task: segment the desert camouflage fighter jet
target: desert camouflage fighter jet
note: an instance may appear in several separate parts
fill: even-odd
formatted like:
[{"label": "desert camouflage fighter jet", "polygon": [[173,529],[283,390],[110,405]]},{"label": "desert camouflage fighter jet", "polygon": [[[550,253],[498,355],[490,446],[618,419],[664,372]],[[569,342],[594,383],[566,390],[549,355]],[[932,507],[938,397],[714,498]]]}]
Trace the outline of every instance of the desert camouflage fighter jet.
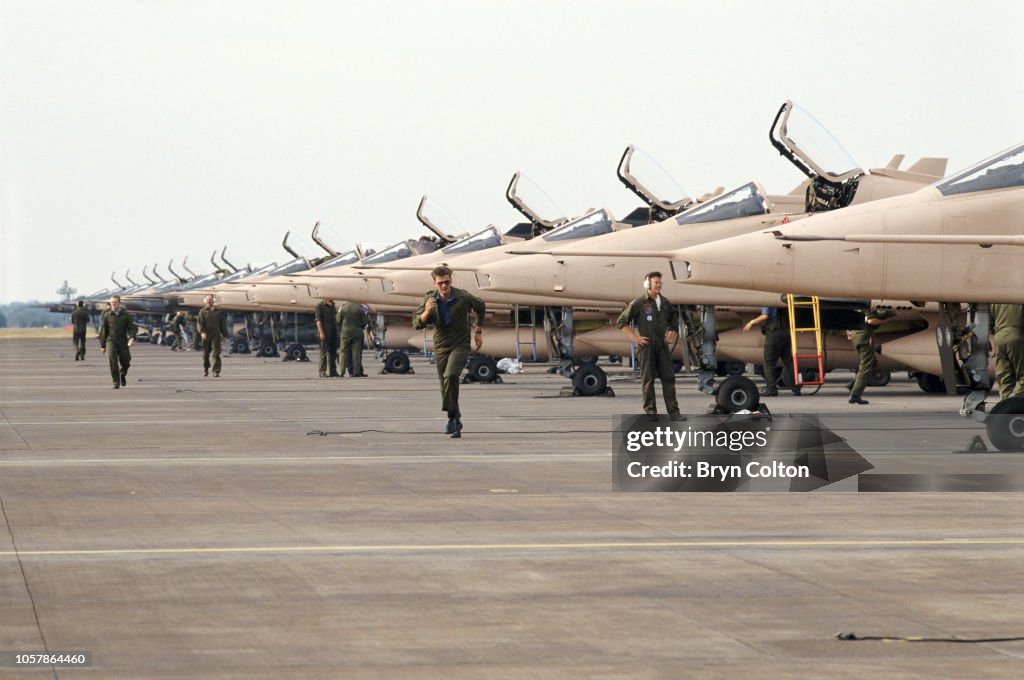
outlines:
[{"label": "desert camouflage fighter jet", "polygon": [[[1024,449],[1024,397],[1010,397],[988,409],[989,303],[1024,303],[1024,206],[1024,147],[1023,143],[910,194],[861,205],[737,237],[672,252],[674,277],[693,283],[815,295],[940,301],[942,310],[937,335],[945,383],[950,392],[959,384],[970,389],[960,412],[985,422],[991,441],[1002,450]],[[961,318],[959,302],[970,304],[966,322]]]},{"label": "desert camouflage fighter jet", "polygon": [[[639,172],[632,162],[638,157],[632,147],[627,148],[619,167],[619,178],[651,206],[652,216],[671,208],[683,208],[682,212],[644,228],[606,234],[583,242],[552,247],[538,254],[522,254],[476,270],[482,291],[554,296],[561,299],[584,298],[594,305],[611,302],[621,306],[636,290],[648,271],[668,271],[666,252],[692,244],[699,244],[801,220],[813,211],[825,211],[910,192],[938,179],[945,169],[945,159],[924,158],[905,172],[898,169],[902,156],[895,157],[886,167],[864,172],[826,129],[805,111],[789,101],[783,104],[771,125],[771,139],[776,148],[809,178],[787,195],[768,195],[757,182],[750,182],[733,190],[696,203],[655,163],[644,154],[646,173]],[[718,322],[708,328],[714,317],[683,314],[684,323],[705,328],[704,340],[723,330],[723,356],[742,361],[761,362],[759,337],[741,333],[735,311],[758,312],[762,306],[781,306],[779,293],[674,284],[665,286],[665,295],[676,304],[719,306]],[[687,365],[700,366],[700,389],[726,398],[712,381],[718,363],[713,342],[701,342],[700,353],[694,346],[691,359],[684,355]],[[864,301],[840,300],[823,305],[825,328],[845,329],[863,313],[853,313]],[[826,335],[826,368],[856,365],[856,356],[842,332]],[[746,389],[728,390],[729,405],[747,408],[756,405],[757,390],[750,381],[731,380]],[[918,318],[917,327],[892,324],[889,329],[899,328],[899,336],[928,325]],[[911,310],[908,302],[900,308]]]}]

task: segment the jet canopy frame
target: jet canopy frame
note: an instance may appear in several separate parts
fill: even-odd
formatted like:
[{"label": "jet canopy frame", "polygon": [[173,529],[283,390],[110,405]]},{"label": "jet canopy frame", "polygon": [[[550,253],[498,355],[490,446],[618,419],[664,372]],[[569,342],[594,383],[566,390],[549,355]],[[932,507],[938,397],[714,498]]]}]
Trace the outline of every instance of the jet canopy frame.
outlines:
[{"label": "jet canopy frame", "polygon": [[774,147],[808,177],[813,179],[817,177],[832,183],[838,184],[865,174],[861,167],[831,133],[811,114],[791,100],[786,100],[780,108],[770,130],[770,141]]},{"label": "jet canopy frame", "polygon": [[542,231],[550,230],[563,224],[568,221],[563,210],[555,202],[536,182],[516,170],[506,191],[506,198],[514,208],[522,214]]},{"label": "jet canopy frame", "polygon": [[691,206],[695,202],[678,183],[650,154],[632,144],[625,149],[617,170],[617,174],[621,182],[651,208],[660,212],[662,219],[675,215]]},{"label": "jet canopy frame", "polygon": [[436,200],[424,195],[421,199],[416,212],[416,217],[427,229],[436,234],[443,244],[448,245],[455,243],[465,238],[470,233],[454,215]]}]

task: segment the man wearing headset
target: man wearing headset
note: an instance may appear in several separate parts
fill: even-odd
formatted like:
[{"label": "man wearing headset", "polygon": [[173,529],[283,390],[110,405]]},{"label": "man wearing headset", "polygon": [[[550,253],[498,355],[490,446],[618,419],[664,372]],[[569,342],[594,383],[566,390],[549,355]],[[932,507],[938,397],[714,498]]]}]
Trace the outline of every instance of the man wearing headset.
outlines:
[{"label": "man wearing headset", "polygon": [[662,276],[660,272],[655,271],[648,273],[644,280],[645,293],[631,302],[619,317],[617,323],[621,331],[636,344],[640,363],[642,393],[644,410],[652,421],[657,420],[657,406],[654,389],[655,376],[661,380],[666,408],[672,420],[682,420],[676,395],[674,370],[671,353],[678,336],[677,332],[679,317],[677,308],[661,294]]}]

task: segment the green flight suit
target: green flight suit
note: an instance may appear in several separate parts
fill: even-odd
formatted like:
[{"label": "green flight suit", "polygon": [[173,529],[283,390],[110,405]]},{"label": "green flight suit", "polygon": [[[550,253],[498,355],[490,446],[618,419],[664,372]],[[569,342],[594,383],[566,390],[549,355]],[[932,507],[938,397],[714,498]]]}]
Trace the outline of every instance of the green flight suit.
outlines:
[{"label": "green flight suit", "polygon": [[198,312],[197,325],[200,335],[206,333],[206,339],[202,341],[202,348],[204,375],[211,367],[211,354],[212,356],[212,368],[215,376],[219,375],[222,367],[221,354],[222,340],[228,336],[227,319],[227,313],[216,307],[210,308],[205,307]]},{"label": "green flight suit", "polygon": [[[852,331],[851,336],[851,343],[860,357],[858,368],[850,393],[850,398],[859,398],[863,394],[869,378],[875,367],[876,355],[875,347],[873,342],[876,326],[866,323],[864,328]],[[865,319],[877,318],[873,313],[869,313]]]},{"label": "green flight suit", "polygon": [[780,360],[782,364],[782,379],[787,389],[795,389],[795,383],[792,353],[792,343],[787,312],[781,309],[776,309],[776,317],[765,322],[763,328],[764,337],[763,346],[763,366],[767,395],[771,396],[777,393],[778,380],[777,365]]},{"label": "green flight suit", "polygon": [[995,331],[995,363],[996,381],[999,392],[1000,400],[1024,396],[1024,304],[991,304],[992,319]]},{"label": "green flight suit", "polygon": [[631,302],[620,315],[617,322],[619,329],[632,323],[639,335],[650,340],[647,345],[636,347],[640,362],[641,384],[644,412],[648,414],[657,414],[657,406],[654,388],[655,377],[660,379],[666,408],[669,414],[679,414],[679,407],[676,395],[675,376],[670,347],[665,342],[664,336],[668,330],[678,331],[679,317],[677,308],[662,295],[660,299],[660,308],[655,299],[644,294]]},{"label": "green flight suit", "polygon": [[363,347],[362,343],[364,330],[370,321],[369,316],[360,304],[349,302],[345,302],[338,311],[338,324],[341,329],[341,349],[340,370],[343,375],[346,367],[348,367],[352,376],[363,376],[363,369],[361,360]]},{"label": "green flight suit", "polygon": [[171,348],[174,351],[182,350],[184,338],[184,330],[186,323],[186,316],[184,312],[178,312],[172,321],[171,326],[173,333],[174,331],[175,338]]},{"label": "green flight suit", "polygon": [[99,335],[100,347],[106,349],[109,361],[111,376],[116,387],[124,383],[131,361],[131,355],[128,345],[129,339],[134,340],[138,329],[130,314],[122,307],[117,315],[111,310],[105,311],[101,319]]},{"label": "green flight suit", "polygon": [[73,328],[73,340],[76,350],[75,361],[84,360],[86,352],[86,338],[87,330],[90,318],[89,313],[84,306],[76,306],[71,315],[71,320]]},{"label": "green flight suit", "polygon": [[446,411],[450,418],[461,418],[461,412],[459,406],[459,382],[462,371],[467,363],[470,350],[471,326],[469,318],[470,312],[475,313],[476,326],[482,327],[486,309],[484,301],[464,290],[452,287],[452,296],[448,304],[450,311],[446,323],[442,320],[441,301],[424,324],[421,320],[421,316],[425,310],[427,300],[434,296],[440,297],[436,291],[428,292],[412,318],[413,328],[419,330],[430,324],[434,326],[433,346],[435,362],[440,384],[442,399],[442,410]]},{"label": "green flight suit", "polygon": [[338,322],[336,318],[336,307],[333,301],[324,300],[317,304],[315,311],[315,321],[319,322],[323,329],[323,338],[320,343],[319,377],[339,377],[338,367],[339,347]]}]

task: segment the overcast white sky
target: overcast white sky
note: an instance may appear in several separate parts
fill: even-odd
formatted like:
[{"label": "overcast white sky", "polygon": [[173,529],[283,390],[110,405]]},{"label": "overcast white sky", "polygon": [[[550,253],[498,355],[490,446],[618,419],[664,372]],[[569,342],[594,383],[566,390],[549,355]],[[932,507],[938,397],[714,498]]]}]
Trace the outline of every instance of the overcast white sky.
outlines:
[{"label": "overcast white sky", "polygon": [[425,233],[413,215],[423,193],[439,200],[472,231],[492,223],[508,228],[520,218],[504,200],[504,189],[516,169],[534,178],[570,215],[603,205],[621,217],[639,203],[614,177],[624,146],[634,143],[654,155],[691,195],[757,178],[771,193],[786,193],[802,178],[768,143],[768,129],[780,104],[789,97],[816,115],[864,167],[883,166],[893,154],[949,157],[950,172],[1024,140],[1024,3],[1016,1],[713,2],[580,0],[404,2],[149,0],[0,0],[0,301],[53,299],[64,278],[83,295],[107,286],[112,269],[141,281],[141,267],[189,257],[195,271],[208,271],[211,251],[227,245],[231,261],[260,263],[287,258],[279,243],[288,228],[303,254],[319,254],[307,235],[319,218],[333,247],[388,243]]}]

